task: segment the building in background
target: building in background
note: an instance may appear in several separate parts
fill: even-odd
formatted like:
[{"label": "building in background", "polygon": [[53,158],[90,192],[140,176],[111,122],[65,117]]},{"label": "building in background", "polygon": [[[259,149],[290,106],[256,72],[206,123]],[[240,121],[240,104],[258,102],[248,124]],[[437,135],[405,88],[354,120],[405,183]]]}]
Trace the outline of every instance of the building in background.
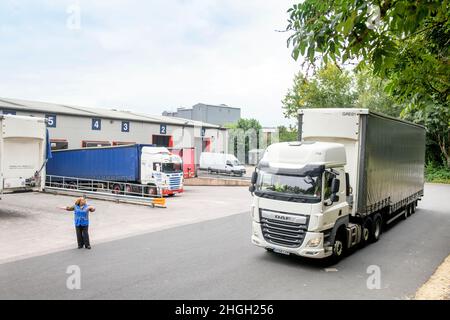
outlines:
[{"label": "building in background", "polygon": [[268,146],[279,141],[278,130],[276,127],[263,127],[261,130],[261,134],[262,134],[261,138],[260,138],[264,146]]},{"label": "building in background", "polygon": [[163,116],[154,116],[135,112],[112,109],[93,108],[51,103],[4,98],[0,98],[0,114],[11,114],[47,118],[47,126],[53,150],[61,149],[119,145],[139,143],[144,144],[152,144],[177,149],[195,149],[195,163],[198,163],[202,151],[227,153],[227,130],[219,125],[199,121]]},{"label": "building in background", "polygon": [[230,107],[224,104],[218,105],[212,105],[199,103],[190,108],[178,108],[176,112],[169,112],[167,111],[163,112],[163,116],[174,117],[182,118],[191,120],[204,122],[221,126],[228,124],[233,124],[237,122],[241,117],[241,109],[234,107]]}]

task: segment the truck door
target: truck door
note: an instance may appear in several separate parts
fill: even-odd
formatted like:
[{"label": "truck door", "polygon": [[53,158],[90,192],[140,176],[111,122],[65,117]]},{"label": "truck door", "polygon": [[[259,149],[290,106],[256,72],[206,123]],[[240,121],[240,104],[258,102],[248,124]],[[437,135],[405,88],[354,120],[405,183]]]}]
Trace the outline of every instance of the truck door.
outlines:
[{"label": "truck door", "polygon": [[331,172],[325,171],[323,175],[323,192],[322,190],[323,198],[323,222],[325,228],[331,228],[338,219],[347,215],[349,210],[347,201],[346,200],[346,188],[345,186],[346,182],[345,173],[343,169],[338,169],[339,174],[337,177],[340,181],[340,186],[338,194],[339,200],[331,204],[330,205],[331,187],[331,180],[335,177]]},{"label": "truck door", "polygon": [[25,187],[25,180],[34,176],[35,172],[39,170],[43,163],[42,154],[42,140],[36,139],[9,138],[4,140],[3,166],[4,187],[7,189],[12,188],[18,188]]}]

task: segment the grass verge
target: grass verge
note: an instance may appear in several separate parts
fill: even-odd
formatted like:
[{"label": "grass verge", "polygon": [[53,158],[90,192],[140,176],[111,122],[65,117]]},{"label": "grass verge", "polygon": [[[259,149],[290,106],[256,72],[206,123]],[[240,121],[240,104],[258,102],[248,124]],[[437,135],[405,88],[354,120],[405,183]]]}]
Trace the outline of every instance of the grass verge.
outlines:
[{"label": "grass verge", "polygon": [[430,164],[429,163],[426,167],[425,172],[425,177],[427,182],[436,183],[441,183],[450,184],[450,169],[449,167],[437,166]]}]

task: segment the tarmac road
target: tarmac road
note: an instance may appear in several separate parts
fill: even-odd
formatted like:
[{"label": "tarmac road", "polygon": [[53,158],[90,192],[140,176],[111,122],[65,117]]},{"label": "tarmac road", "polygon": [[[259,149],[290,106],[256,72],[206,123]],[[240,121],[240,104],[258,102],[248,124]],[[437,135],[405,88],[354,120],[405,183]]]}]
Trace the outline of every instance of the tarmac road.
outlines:
[{"label": "tarmac road", "polygon": [[[431,275],[444,258],[450,254],[450,186],[440,185],[426,185],[425,196],[416,213],[405,221],[400,221],[386,230],[378,242],[351,254],[331,269],[326,269],[321,263],[289,256],[278,255],[250,245],[250,216],[247,212],[226,217],[95,245],[92,251],[73,249],[0,265],[0,299],[242,299],[404,299],[412,297],[416,291]],[[79,266],[81,273],[81,290],[69,290],[66,285],[68,277],[67,268],[73,265]],[[373,271],[380,270],[380,289],[368,289],[367,282]]]}]

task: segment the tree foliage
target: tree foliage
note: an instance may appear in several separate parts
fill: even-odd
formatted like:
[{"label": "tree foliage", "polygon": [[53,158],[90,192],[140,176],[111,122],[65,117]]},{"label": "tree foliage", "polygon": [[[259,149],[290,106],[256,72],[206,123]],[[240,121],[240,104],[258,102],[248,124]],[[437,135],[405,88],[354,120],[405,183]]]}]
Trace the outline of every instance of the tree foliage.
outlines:
[{"label": "tree foliage", "polygon": [[278,128],[279,142],[286,142],[297,141],[298,139],[298,130],[296,126],[288,126],[290,127],[283,126],[279,126]]},{"label": "tree foliage", "polygon": [[[229,130],[229,134],[233,137],[229,143],[230,143],[229,147],[233,154],[246,163],[248,163],[248,155],[249,151],[253,148],[259,148],[259,142],[262,126],[258,120],[254,119],[250,119],[240,118],[237,123],[233,124],[225,125]],[[242,148],[243,154],[238,153],[240,148]]]},{"label": "tree foliage", "polygon": [[387,81],[373,75],[371,71],[367,69],[364,69],[354,73],[353,72],[357,95],[355,106],[358,108],[366,108],[373,111],[380,112],[395,117],[399,117],[403,108],[403,104],[399,103],[390,95],[385,90],[385,88]]},{"label": "tree foliage", "polygon": [[365,69],[358,72],[341,70],[332,64],[327,64],[317,70],[316,74],[308,78],[304,76],[301,72],[295,76],[293,87],[289,89],[285,97],[282,102],[285,117],[296,117],[299,108],[349,107],[366,108],[375,111],[384,113],[395,117],[399,116],[402,109],[401,105],[396,103],[384,90],[385,81],[373,75],[369,70]]},{"label": "tree foliage", "polygon": [[449,50],[450,46],[450,9],[449,0],[305,0],[288,10],[289,17],[287,29],[291,34],[288,40],[288,45],[292,46],[292,54],[295,59],[302,55],[308,64],[313,64],[332,61],[337,64],[357,63],[357,71],[369,66],[373,73],[386,81],[385,90],[400,104],[407,107],[402,112],[403,117],[422,123],[427,126],[428,137],[431,143],[439,146],[440,155],[450,167],[449,146],[450,142],[449,133],[450,120],[449,116],[450,68]]},{"label": "tree foliage", "polygon": [[329,64],[318,70],[316,74],[308,78],[300,72],[294,77],[294,85],[288,92],[282,102],[285,116],[290,117],[295,117],[299,108],[316,108],[339,107],[354,107],[356,95],[352,88],[352,79],[349,72],[339,70],[335,65]]},{"label": "tree foliage", "polygon": [[235,124],[234,128],[238,129],[242,129],[245,131],[243,132],[250,130],[250,129],[254,129],[257,133],[261,128],[262,130],[262,127],[258,120],[251,118],[253,119],[248,119],[242,118],[238,120],[239,121]]}]

